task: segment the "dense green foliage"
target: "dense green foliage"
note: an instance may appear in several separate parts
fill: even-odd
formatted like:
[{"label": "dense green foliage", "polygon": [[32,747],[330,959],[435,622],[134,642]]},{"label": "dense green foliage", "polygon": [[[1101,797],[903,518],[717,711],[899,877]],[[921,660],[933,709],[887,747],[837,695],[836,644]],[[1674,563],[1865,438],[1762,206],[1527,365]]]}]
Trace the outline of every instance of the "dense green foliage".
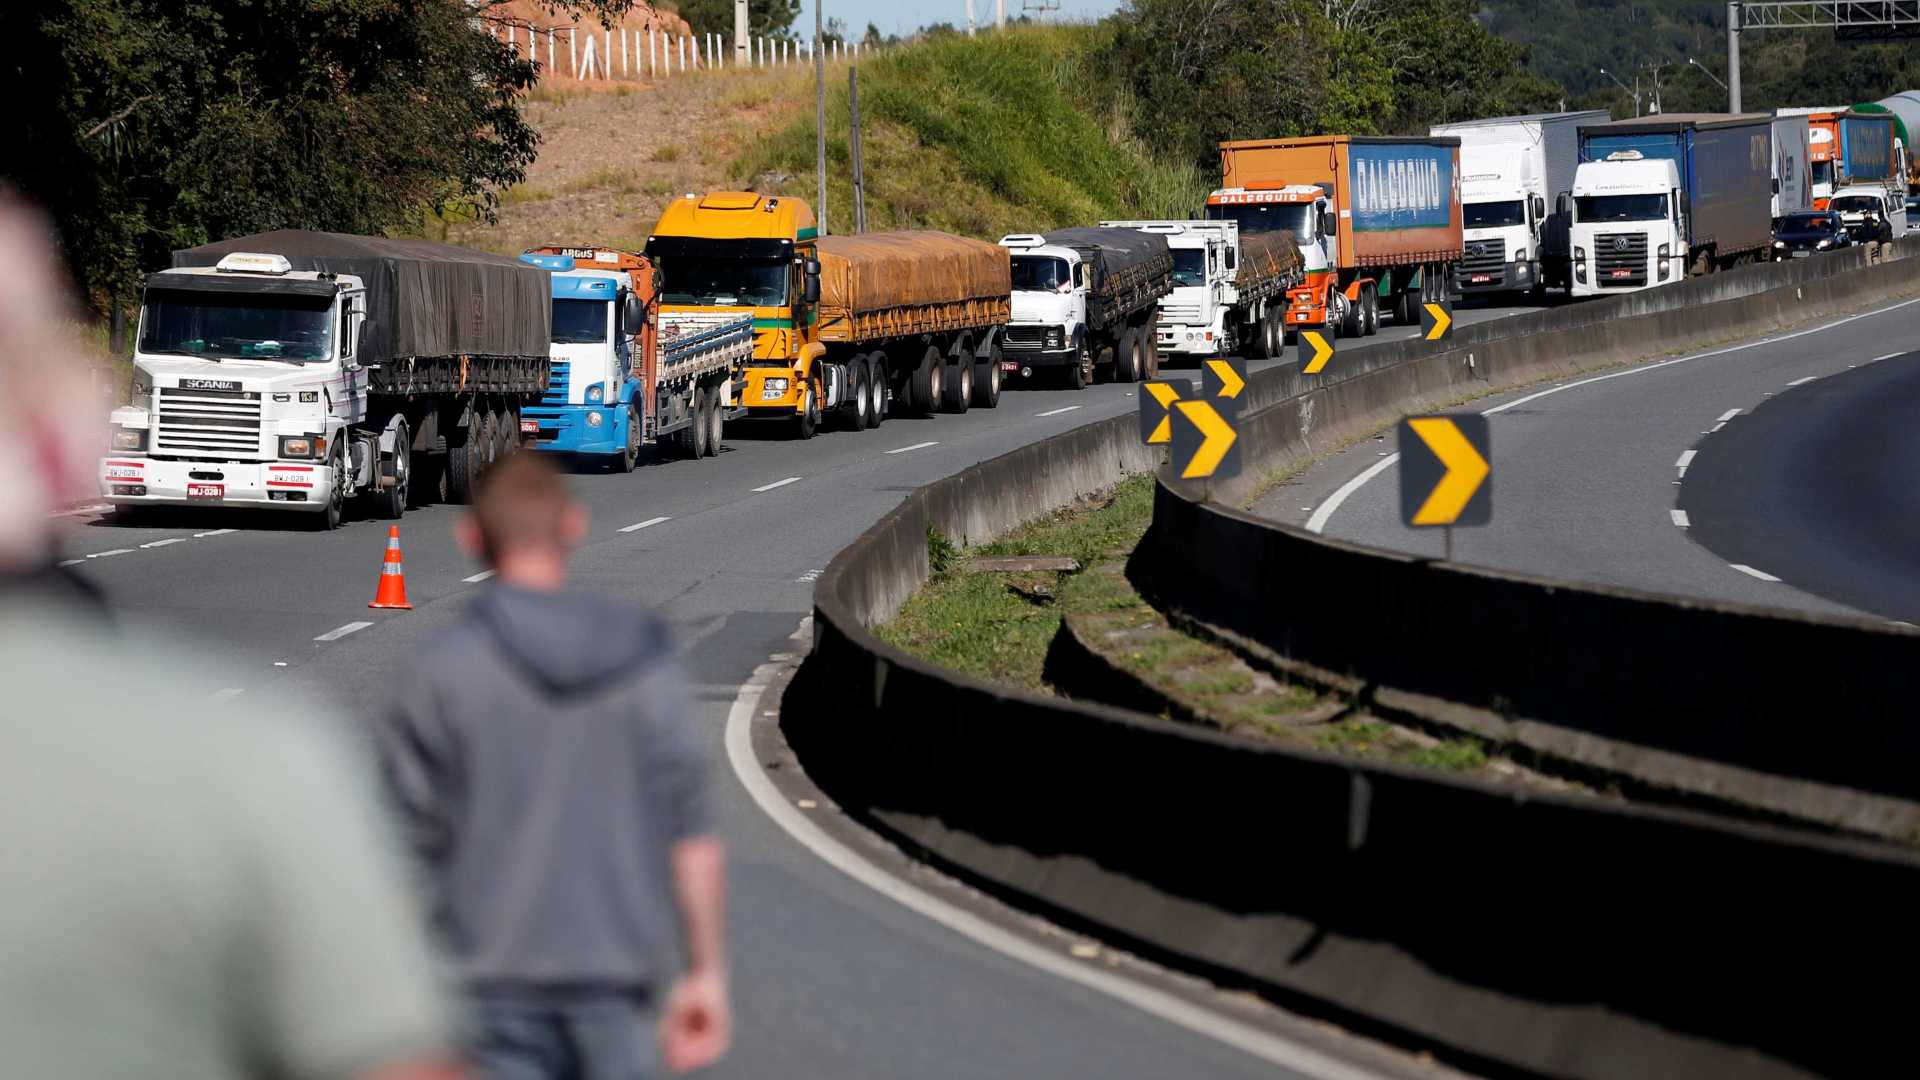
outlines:
[{"label": "dense green foliage", "polygon": [[[730,40],[734,29],[735,0],[662,0],[660,7],[674,11],[685,19],[695,34],[718,33]],[[756,37],[777,37],[786,35],[801,12],[801,0],[750,0],[748,7],[749,33]]]},{"label": "dense green foliage", "polygon": [[[1497,34],[1530,47],[1542,73],[1566,86],[1578,105],[1612,107],[1617,115],[1633,115],[1633,98],[1599,72],[1604,67],[1631,87],[1639,79],[1643,109],[1651,103],[1657,64],[1661,107],[1666,111],[1724,111],[1727,92],[1685,62],[1691,56],[1723,82],[1726,77],[1726,4],[1720,0],[1485,0],[1486,23]],[[1833,29],[1797,31],[1750,31],[1742,35],[1743,107],[1751,111],[1793,106],[1843,105],[1871,100],[1920,86],[1920,44],[1837,42]]]},{"label": "dense green foliage", "polygon": [[[416,224],[425,213],[459,207],[488,216],[494,191],[520,180],[535,151],[536,136],[518,110],[532,70],[479,28],[466,5],[441,0],[49,0],[18,11],[1,68],[15,109],[6,179],[51,211],[76,278],[94,304],[128,292],[143,271],[167,264],[169,250],[222,237],[285,226],[376,234]],[[561,0],[556,6],[595,15],[624,6],[624,0]]]},{"label": "dense green foliage", "polygon": [[1332,132],[1362,134],[1423,132],[1433,123],[1555,108],[1563,93],[1528,68],[1526,48],[1488,33],[1476,22],[1477,0],[1133,0],[1115,19],[1115,36],[1101,63],[1106,80],[1129,96],[1136,127],[1156,148],[1213,169],[1219,140]]},{"label": "dense green foliage", "polygon": [[[1030,26],[979,36],[937,35],[878,54],[858,66],[869,228],[923,227],[988,237],[1122,216],[1186,216],[1198,208],[1206,190],[1205,177],[1189,165],[1152,154],[1130,135],[1123,118],[1090,75],[1090,61],[1108,47],[1109,30],[1083,26]],[[733,165],[735,181],[765,191],[814,198],[815,127],[810,113],[772,136]],[[829,225],[834,232],[852,231],[846,75],[838,70],[829,75]]]}]

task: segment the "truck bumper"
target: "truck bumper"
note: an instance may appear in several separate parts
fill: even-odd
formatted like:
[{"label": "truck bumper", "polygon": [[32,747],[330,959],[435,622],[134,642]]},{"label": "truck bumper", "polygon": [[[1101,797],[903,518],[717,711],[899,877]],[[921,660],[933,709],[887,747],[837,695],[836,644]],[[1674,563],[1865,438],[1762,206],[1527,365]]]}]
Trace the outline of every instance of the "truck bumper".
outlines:
[{"label": "truck bumper", "polygon": [[101,460],[98,473],[102,496],[116,506],[166,505],[171,506],[241,506],[319,512],[332,497],[333,471],[320,462],[255,462],[233,463],[163,460],[134,457],[110,457]]},{"label": "truck bumper", "polygon": [[1468,295],[1524,290],[1535,287],[1541,280],[1538,266],[1530,261],[1509,262],[1490,272],[1474,272],[1456,271],[1455,280],[1456,287],[1461,294]]},{"label": "truck bumper", "polygon": [[1158,326],[1156,334],[1157,347],[1164,354],[1210,357],[1220,354],[1222,336],[1214,328],[1186,325],[1170,325],[1162,323]]},{"label": "truck bumper", "polygon": [[538,431],[534,435],[533,449],[550,452],[589,455],[612,455],[625,453],[629,412],[624,405],[609,405],[525,406],[521,412],[522,424],[538,423]]},{"label": "truck bumper", "polygon": [[[741,400],[735,404],[747,407],[749,418],[766,417],[791,417],[797,415],[803,407],[802,382],[793,370],[782,368],[750,368],[746,369],[746,384]],[[778,382],[768,386],[769,380],[783,380],[784,385]]]},{"label": "truck bumper", "polygon": [[1001,366],[1003,373],[1018,373],[1023,369],[1034,369],[1066,366],[1073,362],[1075,355],[1071,349],[1052,350],[1036,349],[1007,350],[1003,347]]}]

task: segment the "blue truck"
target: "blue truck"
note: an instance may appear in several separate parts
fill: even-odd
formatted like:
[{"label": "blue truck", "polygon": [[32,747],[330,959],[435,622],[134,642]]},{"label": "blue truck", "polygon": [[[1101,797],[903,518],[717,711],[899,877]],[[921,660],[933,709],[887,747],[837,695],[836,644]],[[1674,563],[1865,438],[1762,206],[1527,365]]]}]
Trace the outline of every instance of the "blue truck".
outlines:
[{"label": "blue truck", "polygon": [[721,449],[724,422],[743,414],[738,404],[739,385],[754,345],[751,316],[724,316],[693,324],[659,318],[651,263],[642,255],[605,248],[549,246],[530,250],[520,260],[551,271],[552,324],[550,382],[539,403],[521,410],[521,434],[534,449],[601,463],[627,473],[636,466],[643,446],[666,443],[689,457],[713,456]]},{"label": "blue truck", "polygon": [[1764,114],[1671,114],[1580,127],[1580,157],[1571,194],[1572,294],[1585,297],[1647,288],[1765,258],[1770,251],[1773,195],[1772,117]]}]

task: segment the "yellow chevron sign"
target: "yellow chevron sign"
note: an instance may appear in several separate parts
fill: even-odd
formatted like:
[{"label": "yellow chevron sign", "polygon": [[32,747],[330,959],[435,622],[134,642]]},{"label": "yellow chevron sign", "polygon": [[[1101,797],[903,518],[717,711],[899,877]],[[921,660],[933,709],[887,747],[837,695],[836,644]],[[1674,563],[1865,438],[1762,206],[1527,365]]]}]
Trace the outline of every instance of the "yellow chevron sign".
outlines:
[{"label": "yellow chevron sign", "polygon": [[1477,414],[1411,417],[1402,422],[1399,435],[1402,517],[1405,525],[1416,527],[1486,524],[1491,519],[1490,466],[1490,439],[1487,417]]},{"label": "yellow chevron sign", "polygon": [[1453,325],[1453,317],[1450,304],[1442,302],[1426,302],[1422,306],[1423,339],[1429,341],[1440,341],[1449,336]]},{"label": "yellow chevron sign", "polygon": [[[1171,442],[1171,410],[1182,395],[1179,384],[1166,381],[1150,381],[1142,385],[1146,393],[1142,400],[1144,441],[1148,445],[1165,444]],[[1157,414],[1157,423],[1152,419]]]},{"label": "yellow chevron sign", "polygon": [[1239,471],[1238,436],[1231,419],[1216,409],[1210,400],[1203,399],[1194,401],[1177,401],[1173,408],[1183,422],[1176,427],[1172,459],[1184,479],[1235,476]]},{"label": "yellow chevron sign", "polygon": [[1205,361],[1208,375],[1209,397],[1222,397],[1232,399],[1237,399],[1246,386],[1245,378],[1240,366],[1245,362],[1228,359],[1216,358]]},{"label": "yellow chevron sign", "polygon": [[1297,332],[1298,348],[1302,373],[1310,375],[1319,374],[1334,356],[1336,351],[1331,331],[1302,329]]}]

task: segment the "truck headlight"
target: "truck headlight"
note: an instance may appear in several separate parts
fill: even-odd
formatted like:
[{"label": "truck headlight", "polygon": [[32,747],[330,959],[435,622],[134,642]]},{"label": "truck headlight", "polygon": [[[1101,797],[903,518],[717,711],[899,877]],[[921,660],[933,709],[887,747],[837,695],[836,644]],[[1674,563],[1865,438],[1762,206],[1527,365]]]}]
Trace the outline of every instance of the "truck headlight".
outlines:
[{"label": "truck headlight", "polygon": [[1773,243],[1773,247],[1779,249],[1783,249],[1787,246],[1784,241],[1776,239]]},{"label": "truck headlight", "polygon": [[1662,244],[1657,247],[1656,251],[1657,267],[1657,280],[1664,281],[1670,274],[1670,245]]},{"label": "truck headlight", "polygon": [[130,452],[135,451],[144,451],[146,447],[147,433],[146,429],[115,426],[111,433],[111,446],[114,451]]},{"label": "truck headlight", "polygon": [[317,458],[323,450],[325,442],[323,438],[310,435],[279,436],[279,457],[284,458]]},{"label": "truck headlight", "polygon": [[1576,246],[1573,250],[1572,261],[1575,280],[1584,283],[1587,279],[1586,253],[1583,248]]},{"label": "truck headlight", "polygon": [[605,385],[597,383],[588,387],[585,393],[585,401],[590,404],[599,404],[605,400]]},{"label": "truck headlight", "polygon": [[1052,349],[1059,349],[1064,347],[1064,333],[1062,328],[1052,327],[1047,330],[1045,337],[1045,347]]},{"label": "truck headlight", "polygon": [[602,413],[597,412],[592,412],[587,414],[586,419],[587,426],[594,428],[602,427],[603,419]]},{"label": "truck headlight", "polygon": [[762,385],[764,391],[772,391],[783,392],[787,390],[790,384],[789,379],[782,377],[771,377],[763,380]]}]

